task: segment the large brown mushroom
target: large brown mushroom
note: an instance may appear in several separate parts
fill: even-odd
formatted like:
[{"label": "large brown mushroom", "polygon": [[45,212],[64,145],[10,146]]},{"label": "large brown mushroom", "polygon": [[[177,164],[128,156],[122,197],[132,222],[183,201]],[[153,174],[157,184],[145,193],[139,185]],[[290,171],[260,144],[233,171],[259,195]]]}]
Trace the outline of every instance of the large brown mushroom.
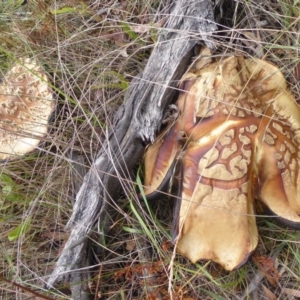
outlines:
[{"label": "large brown mushroom", "polygon": [[212,62],[209,57],[202,57],[197,63],[198,68],[190,70],[181,81],[182,91],[176,104],[179,111],[179,118],[161,133],[153,145],[148,148],[145,157],[145,196],[160,196],[159,191],[165,188],[175,172],[178,182],[178,207],[175,217],[175,240],[178,251],[193,262],[203,259],[216,261],[227,270],[236,269],[244,264],[259,242],[255,216],[255,204],[259,201],[284,224],[300,229],[300,176],[299,172],[300,142],[300,110],[293,96],[288,90],[284,77],[278,68],[272,64],[263,60],[238,56],[232,56]]},{"label": "large brown mushroom", "polygon": [[13,159],[26,153],[32,150],[38,145],[41,138],[46,135],[49,116],[52,112],[54,107],[53,97],[46,74],[38,63],[33,59],[23,58],[10,69],[5,76],[0,86],[0,160]]}]

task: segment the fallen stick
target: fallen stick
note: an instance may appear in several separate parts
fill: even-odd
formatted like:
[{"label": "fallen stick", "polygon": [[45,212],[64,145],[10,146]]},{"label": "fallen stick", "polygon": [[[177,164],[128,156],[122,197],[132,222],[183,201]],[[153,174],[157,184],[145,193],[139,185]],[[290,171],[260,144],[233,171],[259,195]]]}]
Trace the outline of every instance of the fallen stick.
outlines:
[{"label": "fallen stick", "polygon": [[[161,123],[164,111],[174,98],[178,90],[177,83],[187,68],[193,54],[194,46],[202,40],[208,48],[213,48],[213,43],[211,37],[212,33],[216,28],[210,1],[206,0],[183,0],[175,2],[164,28],[160,31],[156,45],[142,74],[133,80],[126,94],[124,104],[120,107],[115,116],[112,128],[107,134],[105,142],[98,155],[85,177],[82,185],[77,195],[72,215],[65,229],[71,229],[70,236],[57,262],[54,270],[46,283],[49,289],[58,281],[65,280],[72,284],[78,284],[78,275],[88,268],[87,249],[88,236],[96,222],[105,223],[105,217],[107,213],[109,204],[118,199],[122,186],[122,178],[130,179],[133,168],[142,156],[145,144],[153,142]],[[79,293],[72,299],[82,299]],[[105,234],[105,226],[101,234]]]}]

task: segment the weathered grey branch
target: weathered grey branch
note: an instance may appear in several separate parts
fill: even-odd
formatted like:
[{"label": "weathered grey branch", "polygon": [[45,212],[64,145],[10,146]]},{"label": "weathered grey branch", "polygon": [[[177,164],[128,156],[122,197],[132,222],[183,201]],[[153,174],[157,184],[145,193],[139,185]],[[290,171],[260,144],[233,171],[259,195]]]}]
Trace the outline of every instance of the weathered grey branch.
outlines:
[{"label": "weathered grey branch", "polygon": [[120,178],[130,178],[130,173],[140,158],[143,152],[143,141],[153,141],[156,133],[159,128],[165,108],[169,105],[175,94],[178,81],[186,70],[189,61],[193,53],[193,47],[201,40],[205,42],[208,47],[213,47],[213,43],[210,38],[211,34],[216,28],[213,18],[213,13],[209,0],[182,0],[176,2],[165,26],[161,31],[157,42],[145,69],[141,75],[133,80],[125,97],[125,101],[116,114],[112,130],[108,133],[104,144],[90,170],[85,177],[75,203],[73,213],[66,227],[71,229],[71,234],[51,276],[48,281],[48,285],[52,286],[59,279],[69,279],[70,272],[84,266],[83,260],[86,247],[87,236],[95,222],[100,218],[104,218],[108,204],[117,199],[121,188]]}]

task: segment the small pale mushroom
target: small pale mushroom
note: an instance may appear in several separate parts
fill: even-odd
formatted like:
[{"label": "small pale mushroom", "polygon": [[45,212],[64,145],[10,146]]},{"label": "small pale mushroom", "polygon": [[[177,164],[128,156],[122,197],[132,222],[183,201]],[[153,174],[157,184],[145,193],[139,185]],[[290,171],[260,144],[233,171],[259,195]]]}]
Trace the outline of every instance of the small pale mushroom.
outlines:
[{"label": "small pale mushroom", "polygon": [[22,58],[8,71],[0,85],[0,160],[14,159],[27,153],[34,149],[39,143],[41,138],[45,136],[47,132],[48,119],[54,108],[53,94],[49,86],[48,78],[40,65],[36,60],[27,58]]},{"label": "small pale mushroom", "polygon": [[147,197],[160,197],[159,191],[167,190],[168,182],[178,180],[178,198],[175,213],[174,241],[178,251],[193,262],[204,259],[217,262],[227,270],[232,270],[240,267],[245,263],[258,244],[258,234],[255,217],[257,203],[262,203],[266,210],[276,216],[285,225],[300,229],[300,110],[293,96],[288,90],[284,77],[277,67],[264,60],[235,56],[213,61],[207,57],[200,58],[196,65],[197,69],[190,70],[181,80],[182,91],[176,104],[180,114],[175,123],[162,131],[153,145],[148,148],[145,155],[145,193]]}]

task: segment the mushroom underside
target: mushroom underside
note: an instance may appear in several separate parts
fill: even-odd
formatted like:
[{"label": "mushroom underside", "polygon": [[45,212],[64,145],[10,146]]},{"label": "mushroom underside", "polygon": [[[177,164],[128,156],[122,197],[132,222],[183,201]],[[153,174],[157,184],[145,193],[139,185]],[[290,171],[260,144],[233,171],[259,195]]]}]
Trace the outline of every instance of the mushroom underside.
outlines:
[{"label": "mushroom underside", "polygon": [[184,88],[180,95],[176,104],[180,113],[178,119],[161,132],[155,143],[148,148],[145,155],[145,195],[161,197],[159,191],[171,178],[175,167],[180,170],[177,208],[174,218],[174,234],[177,250],[193,262],[203,259],[212,260],[220,264],[227,270],[233,270],[244,264],[257,245],[258,235],[255,218],[255,207],[258,200],[284,224],[300,229],[300,178],[299,174],[300,142],[300,110],[293,97],[287,88],[283,75],[277,67],[263,60],[233,56],[209,63],[198,63],[199,69],[190,70],[181,80],[181,84]]}]

